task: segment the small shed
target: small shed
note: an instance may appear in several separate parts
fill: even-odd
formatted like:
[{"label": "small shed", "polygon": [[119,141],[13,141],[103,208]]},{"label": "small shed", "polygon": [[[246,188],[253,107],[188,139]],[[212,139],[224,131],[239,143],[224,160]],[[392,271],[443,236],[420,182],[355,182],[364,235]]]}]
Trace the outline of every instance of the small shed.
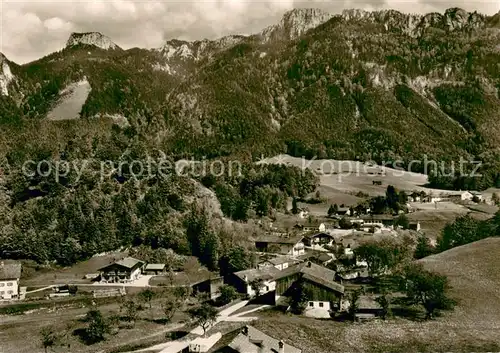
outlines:
[{"label": "small shed", "polygon": [[166,271],[166,264],[156,264],[152,263],[154,264],[147,264],[144,269],[144,274],[149,275],[157,275],[164,274]]}]

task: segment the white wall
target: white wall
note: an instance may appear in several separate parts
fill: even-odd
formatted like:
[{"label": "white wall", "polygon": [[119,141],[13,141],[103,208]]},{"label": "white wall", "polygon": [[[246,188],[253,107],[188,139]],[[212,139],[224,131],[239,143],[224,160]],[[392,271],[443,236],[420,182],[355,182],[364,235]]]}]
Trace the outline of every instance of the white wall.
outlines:
[{"label": "white wall", "polygon": [[[274,291],[276,288],[276,282],[274,281],[264,281],[263,284],[262,288],[260,292],[260,295],[262,295],[271,291]],[[253,296],[256,294],[254,290],[252,289],[251,285],[248,284],[247,287],[247,294],[251,296]]]},{"label": "white wall", "polygon": [[17,297],[19,294],[19,284],[17,280],[3,280],[5,281],[0,281],[0,299],[5,298],[5,299],[9,299],[13,297]]},{"label": "white wall", "polygon": [[131,275],[130,279],[133,280],[137,279],[140,276],[141,272],[141,268],[137,268],[137,269],[132,272],[131,271]]},{"label": "white wall", "polygon": [[[309,301],[307,304],[306,310],[316,309],[320,309],[328,311],[329,309],[330,311],[330,302],[314,301]],[[323,306],[321,307],[320,305],[322,304]]]}]

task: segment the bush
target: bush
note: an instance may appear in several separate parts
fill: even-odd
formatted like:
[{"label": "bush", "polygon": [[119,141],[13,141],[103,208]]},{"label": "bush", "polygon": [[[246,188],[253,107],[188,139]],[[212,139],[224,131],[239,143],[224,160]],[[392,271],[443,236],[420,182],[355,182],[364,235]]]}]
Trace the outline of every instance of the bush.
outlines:
[{"label": "bush", "polygon": [[219,290],[220,292],[220,296],[217,300],[219,304],[224,305],[228,304],[234,300],[238,297],[238,294],[235,288],[229,285],[223,285]]}]

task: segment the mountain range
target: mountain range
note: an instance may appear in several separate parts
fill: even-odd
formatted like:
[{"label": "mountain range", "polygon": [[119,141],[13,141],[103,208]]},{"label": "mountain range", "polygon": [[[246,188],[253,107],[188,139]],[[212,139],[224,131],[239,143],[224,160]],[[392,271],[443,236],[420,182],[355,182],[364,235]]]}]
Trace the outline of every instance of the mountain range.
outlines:
[{"label": "mountain range", "polygon": [[[460,157],[481,160],[491,170],[497,170],[500,151],[500,13],[490,17],[453,7],[443,13],[405,14],[391,10],[378,11],[348,10],[336,15],[313,9],[296,9],[286,13],[280,22],[251,36],[233,35],[214,40],[183,41],[174,39],[155,49],[134,48],[125,50],[101,33],[73,33],[62,50],[30,63],[18,66],[0,54],[0,128],[10,130],[5,136],[18,136],[24,129],[39,128],[38,124],[50,124],[47,117],[58,115],[55,120],[78,119],[71,124],[97,124],[122,122],[110,134],[124,135],[123,149],[138,139],[147,149],[160,149],[178,156],[208,157],[242,155],[253,158],[265,154],[284,152],[291,154],[346,159],[371,159],[379,162],[400,159],[407,163],[424,155],[449,162]],[[6,157],[20,146],[4,137],[0,141]],[[65,135],[59,143],[43,147],[53,154],[72,139]],[[497,172],[489,174],[488,183],[497,183]]]}]

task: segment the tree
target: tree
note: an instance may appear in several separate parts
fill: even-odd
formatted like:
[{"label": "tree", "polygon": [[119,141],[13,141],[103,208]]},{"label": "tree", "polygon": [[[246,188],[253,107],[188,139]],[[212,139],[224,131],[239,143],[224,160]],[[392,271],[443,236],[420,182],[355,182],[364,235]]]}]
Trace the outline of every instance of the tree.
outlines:
[{"label": "tree", "polygon": [[186,219],[185,222],[187,236],[190,246],[192,255],[198,257],[201,263],[207,266],[211,270],[217,269],[220,243],[216,233],[210,228],[208,211],[204,208],[200,208],[193,206],[190,213]]},{"label": "tree", "polygon": [[155,292],[149,288],[147,288],[139,293],[139,296],[143,302],[148,304],[150,309],[152,308],[152,300],[153,300],[155,296]]},{"label": "tree", "polygon": [[252,267],[253,257],[252,259],[253,254],[248,251],[244,248],[240,246],[236,246],[229,249],[225,255],[220,258],[219,263],[220,273],[224,276]]},{"label": "tree", "polygon": [[336,214],[333,204],[332,206],[331,204],[327,212],[328,216],[331,217]]},{"label": "tree", "polygon": [[384,272],[393,265],[393,251],[387,246],[373,242],[368,242],[361,245],[354,250],[356,257],[367,262],[368,270],[371,276],[376,276]]},{"label": "tree", "polygon": [[224,285],[219,288],[220,296],[218,299],[221,304],[223,305],[227,304],[231,302],[238,297],[238,294],[235,288],[229,285]]},{"label": "tree", "polygon": [[392,313],[390,306],[391,302],[390,303],[390,298],[388,294],[384,292],[382,295],[378,296],[375,300],[381,307],[382,308],[381,315],[383,320],[387,320],[385,319],[393,314]]},{"label": "tree", "polygon": [[490,231],[489,227],[485,227],[485,224],[480,221],[473,218],[468,215],[466,215],[456,219],[453,223],[445,225],[437,242],[437,247],[439,251],[444,251],[454,247],[467,244],[484,238],[490,236]]},{"label": "tree", "polygon": [[400,208],[399,200],[399,196],[398,192],[394,186],[390,185],[388,185],[386,192],[386,199],[387,205],[388,207],[396,212],[398,212]]},{"label": "tree", "polygon": [[355,321],[356,316],[355,316],[359,308],[359,299],[363,291],[362,287],[351,292],[350,291],[349,300],[349,305],[348,312],[349,318],[353,321]]},{"label": "tree", "polygon": [[303,280],[300,279],[294,283],[290,289],[289,299],[289,303],[292,313],[300,315],[305,311],[308,302],[310,297],[310,293],[308,292],[306,288]]},{"label": "tree", "polygon": [[164,293],[165,297],[162,301],[161,304],[162,309],[165,316],[168,321],[172,319],[180,305],[183,301],[183,296],[181,292],[176,290],[172,291],[169,290]]},{"label": "tree", "polygon": [[133,322],[135,324],[138,314],[138,307],[134,300],[130,299],[131,300],[126,300],[122,305],[121,309],[123,309],[125,313],[124,314],[125,319],[129,322]]},{"label": "tree", "polygon": [[500,197],[498,193],[493,193],[492,196],[492,200],[493,204],[498,206],[499,204],[500,206]]},{"label": "tree", "polygon": [[85,331],[83,339],[88,344],[93,344],[104,340],[106,334],[110,333],[110,327],[100,311],[93,309],[86,314],[85,321],[89,323]]},{"label": "tree", "polygon": [[451,309],[454,305],[454,301],[448,298],[448,292],[450,288],[449,282],[446,276],[433,272],[425,270],[422,264],[414,263],[405,268],[403,272],[402,290],[406,293],[407,297],[411,303],[422,305],[426,312],[426,319],[431,319],[435,314],[441,310]]},{"label": "tree", "polygon": [[342,229],[351,229],[353,226],[350,220],[346,217],[342,217],[339,222],[339,227]]},{"label": "tree", "polygon": [[395,221],[395,226],[400,226],[404,229],[408,229],[409,227],[409,222],[408,217],[404,214],[400,214]]},{"label": "tree", "polygon": [[200,326],[202,327],[204,335],[206,334],[206,330],[212,325],[216,322],[217,318],[219,315],[217,309],[206,303],[204,303],[199,306],[189,310],[189,314],[194,321]]},{"label": "tree", "polygon": [[58,340],[58,337],[53,328],[49,327],[44,327],[40,332],[41,337],[42,345],[44,348],[45,353],[47,353],[47,349],[52,347],[55,346]]},{"label": "tree", "polygon": [[428,256],[434,253],[434,249],[430,243],[429,239],[424,235],[420,235],[417,240],[417,244],[415,249],[414,256],[415,259],[420,259]]},{"label": "tree", "polygon": [[294,197],[292,200],[292,211],[291,209],[292,214],[298,214],[299,210],[298,209],[297,199]]}]

